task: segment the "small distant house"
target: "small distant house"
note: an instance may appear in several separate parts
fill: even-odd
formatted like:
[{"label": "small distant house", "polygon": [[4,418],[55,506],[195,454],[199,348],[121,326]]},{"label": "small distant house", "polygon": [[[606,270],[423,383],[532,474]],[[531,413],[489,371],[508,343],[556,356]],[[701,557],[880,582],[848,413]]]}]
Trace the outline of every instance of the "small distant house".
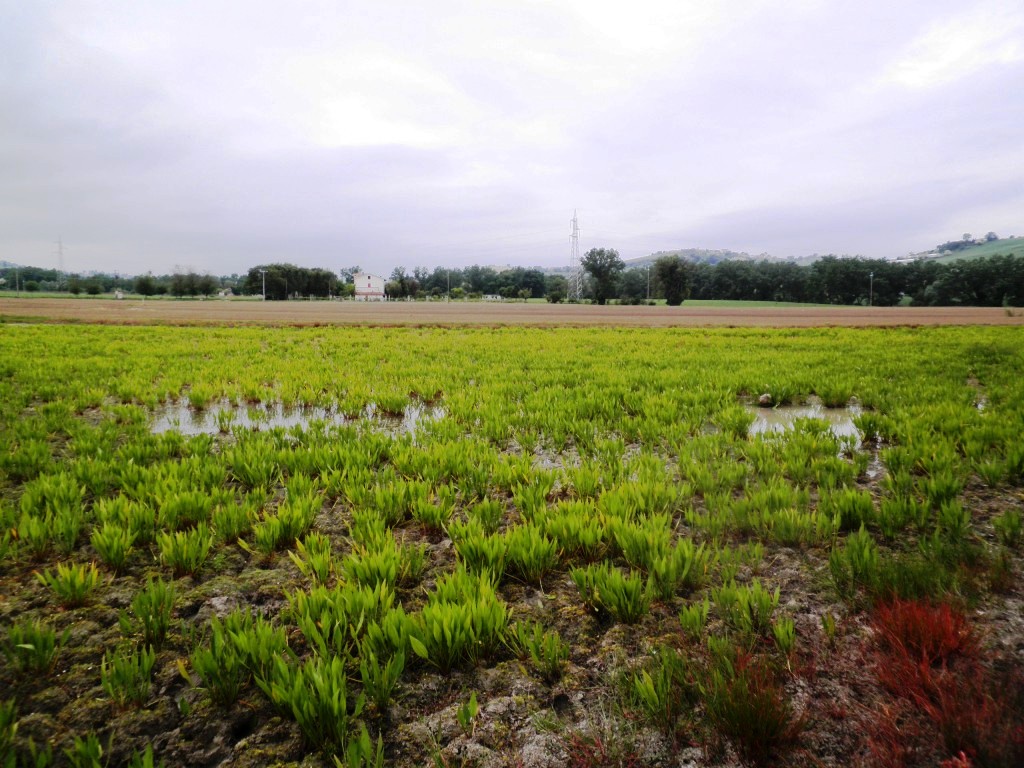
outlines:
[{"label": "small distant house", "polygon": [[385,285],[385,281],[383,277],[363,272],[353,274],[354,288],[354,297],[356,301],[384,301],[385,297],[384,289]]},{"label": "small distant house", "polygon": [[486,294],[481,298],[485,301],[490,301],[499,302],[503,301],[503,297],[499,295],[493,294]]}]

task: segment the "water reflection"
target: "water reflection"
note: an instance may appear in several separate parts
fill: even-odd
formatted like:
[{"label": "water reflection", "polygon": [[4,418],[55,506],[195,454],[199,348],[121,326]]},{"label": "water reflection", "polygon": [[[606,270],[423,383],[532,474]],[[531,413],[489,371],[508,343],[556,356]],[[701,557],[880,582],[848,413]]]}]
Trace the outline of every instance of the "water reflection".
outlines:
[{"label": "water reflection", "polygon": [[414,433],[421,423],[440,419],[444,416],[443,408],[416,403],[409,405],[400,416],[380,415],[373,404],[368,405],[362,414],[356,418],[346,416],[337,410],[319,407],[286,407],[279,403],[263,403],[248,405],[232,405],[228,400],[213,404],[201,410],[191,407],[186,399],[166,404],[155,411],[150,430],[155,434],[175,430],[186,436],[226,433],[236,428],[258,430],[278,427],[289,428],[298,427],[305,429],[315,426],[319,428],[360,423],[394,433]]}]

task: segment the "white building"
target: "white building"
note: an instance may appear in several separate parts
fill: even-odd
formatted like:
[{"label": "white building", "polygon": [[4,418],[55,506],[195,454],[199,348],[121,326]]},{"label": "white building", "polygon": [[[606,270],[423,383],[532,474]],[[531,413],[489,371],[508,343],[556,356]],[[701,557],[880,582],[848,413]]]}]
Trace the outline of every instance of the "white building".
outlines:
[{"label": "white building", "polygon": [[356,301],[383,301],[385,298],[384,290],[385,282],[384,278],[370,273],[361,272],[353,275],[354,286],[355,288],[354,296]]}]

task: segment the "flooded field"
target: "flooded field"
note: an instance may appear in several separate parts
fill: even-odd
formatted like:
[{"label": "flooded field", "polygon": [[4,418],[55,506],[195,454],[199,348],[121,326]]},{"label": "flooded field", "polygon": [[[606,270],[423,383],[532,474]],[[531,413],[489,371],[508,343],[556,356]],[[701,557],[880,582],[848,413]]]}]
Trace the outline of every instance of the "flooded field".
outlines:
[{"label": "flooded field", "polygon": [[157,409],[149,429],[155,435],[173,430],[187,436],[225,434],[237,429],[257,431],[276,428],[324,430],[331,426],[360,425],[394,434],[413,434],[421,423],[442,418],[445,414],[442,408],[416,403],[409,405],[400,416],[380,414],[373,404],[368,405],[357,419],[331,408],[317,407],[287,407],[280,403],[259,403],[247,405],[236,405],[224,400],[203,408],[196,408],[186,400],[178,400]]}]

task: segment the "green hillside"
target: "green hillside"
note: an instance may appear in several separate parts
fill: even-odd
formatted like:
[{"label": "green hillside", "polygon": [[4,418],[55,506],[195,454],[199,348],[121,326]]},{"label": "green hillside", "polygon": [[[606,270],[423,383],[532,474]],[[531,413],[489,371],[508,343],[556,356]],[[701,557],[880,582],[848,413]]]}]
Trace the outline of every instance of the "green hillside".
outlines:
[{"label": "green hillside", "polygon": [[992,256],[997,254],[1004,255],[1024,256],[1024,237],[1016,237],[1014,238],[1006,238],[970,247],[936,259],[934,260],[941,263],[948,263],[954,261]]}]

